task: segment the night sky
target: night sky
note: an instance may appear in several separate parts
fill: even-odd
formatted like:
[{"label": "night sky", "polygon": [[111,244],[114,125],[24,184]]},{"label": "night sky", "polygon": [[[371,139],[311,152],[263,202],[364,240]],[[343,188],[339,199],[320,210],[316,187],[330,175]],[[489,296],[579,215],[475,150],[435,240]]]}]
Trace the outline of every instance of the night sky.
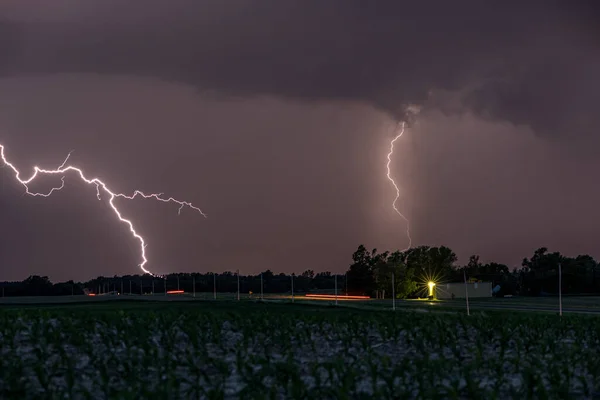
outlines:
[{"label": "night sky", "polygon": [[[72,149],[71,163],[108,182],[113,190],[159,192],[195,203],[208,215],[207,220],[195,212],[147,200],[116,202],[147,240],[148,268],[155,273],[237,270],[250,275],[266,269],[284,272],[345,271],[358,244],[390,250],[406,247],[405,223],[390,208],[395,193],[385,175],[386,156],[397,120],[409,121],[407,132],[397,143],[391,170],[401,188],[400,208],[410,220],[414,245],[448,245],[464,260],[471,254],[514,266],[542,245],[569,255],[587,253],[600,258],[598,171],[600,167],[600,7],[593,1],[540,1],[427,0],[423,1],[371,0],[3,0],[0,4],[0,143],[6,145],[6,157],[29,174],[33,165],[56,168]],[[139,247],[125,226],[118,222],[105,202],[96,200],[95,189],[68,175],[66,188],[49,199],[27,197],[7,168],[0,170],[0,280],[20,280],[31,274],[48,275],[52,280],[83,279],[104,275],[138,273]],[[61,183],[59,177],[43,179],[33,188],[43,190]]]}]

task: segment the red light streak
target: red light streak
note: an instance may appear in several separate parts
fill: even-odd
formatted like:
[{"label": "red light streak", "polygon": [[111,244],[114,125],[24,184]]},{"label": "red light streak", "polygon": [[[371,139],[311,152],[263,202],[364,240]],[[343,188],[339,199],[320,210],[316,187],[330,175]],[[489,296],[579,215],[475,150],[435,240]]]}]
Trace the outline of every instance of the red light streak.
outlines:
[{"label": "red light streak", "polygon": [[166,294],[181,294],[186,293],[182,290],[171,290],[166,292],[168,293]]},{"label": "red light streak", "polygon": [[370,299],[370,297],[368,296],[361,296],[355,295],[357,296],[349,295],[340,295],[318,294],[306,294],[305,297],[316,298],[326,299],[330,299],[347,300],[361,300]]}]

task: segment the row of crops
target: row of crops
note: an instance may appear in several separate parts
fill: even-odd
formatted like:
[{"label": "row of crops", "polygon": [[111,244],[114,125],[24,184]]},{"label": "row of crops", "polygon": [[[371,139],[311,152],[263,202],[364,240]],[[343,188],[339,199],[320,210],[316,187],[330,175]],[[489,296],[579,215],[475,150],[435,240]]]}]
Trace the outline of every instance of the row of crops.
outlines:
[{"label": "row of crops", "polygon": [[299,399],[444,398],[492,399],[497,398],[593,398],[600,381],[600,319],[589,317],[558,317],[554,315],[506,314],[473,315],[416,313],[383,311],[375,312],[303,306],[248,304],[243,306],[169,305],[158,309],[147,303],[144,307],[103,309],[84,308],[0,310],[0,398],[147,399],[295,398]]}]

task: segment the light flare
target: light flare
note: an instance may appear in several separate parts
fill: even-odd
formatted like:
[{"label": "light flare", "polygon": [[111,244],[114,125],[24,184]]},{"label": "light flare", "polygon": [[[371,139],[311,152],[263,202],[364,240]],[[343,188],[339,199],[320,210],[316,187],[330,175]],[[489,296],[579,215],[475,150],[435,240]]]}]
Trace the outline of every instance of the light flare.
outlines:
[{"label": "light flare", "polygon": [[[189,202],[177,200],[172,197],[166,198],[162,197],[163,193],[156,193],[146,194],[136,189],[132,195],[112,192],[103,181],[98,178],[94,178],[90,179],[86,177],[81,169],[67,164],[72,152],[69,153],[61,165],[56,169],[43,169],[35,165],[33,174],[28,179],[21,179],[21,172],[11,163],[6,159],[4,151],[5,147],[0,144],[0,157],[5,166],[7,166],[14,172],[16,180],[26,189],[25,194],[32,196],[50,197],[55,191],[63,189],[65,184],[65,174],[70,171],[75,171],[85,183],[95,185],[98,200],[101,200],[101,191],[105,192],[109,196],[108,203],[116,215],[119,220],[127,225],[133,237],[139,241],[142,261],[139,266],[143,272],[151,275],[155,275],[144,267],[148,261],[145,251],[146,244],[142,236],[137,233],[131,221],[123,217],[120,211],[114,203],[115,198],[124,198],[128,200],[132,200],[138,197],[149,199],[151,198],[166,203],[175,203],[179,205],[178,214],[180,214],[183,208],[187,207],[199,212],[202,216],[207,217],[200,208],[196,207]],[[47,193],[31,192],[28,185],[39,175],[61,175],[61,186],[51,188]]]},{"label": "light flare", "polygon": [[429,295],[431,297],[435,296],[434,295],[434,287],[437,285],[434,282],[430,281],[429,283],[428,281]]},{"label": "light flare", "polygon": [[400,212],[396,206],[396,204],[400,196],[400,189],[391,175],[391,171],[390,167],[394,151],[394,147],[395,143],[403,134],[405,130],[405,122],[398,123],[401,127],[400,132],[394,137],[390,143],[390,150],[387,156],[387,162],[386,166],[387,170],[387,178],[392,184],[396,192],[396,195],[392,203],[392,207],[397,214],[406,222],[406,232],[408,239],[408,246],[402,251],[406,251],[410,249],[412,245],[412,239],[410,233],[410,224],[408,219]]}]

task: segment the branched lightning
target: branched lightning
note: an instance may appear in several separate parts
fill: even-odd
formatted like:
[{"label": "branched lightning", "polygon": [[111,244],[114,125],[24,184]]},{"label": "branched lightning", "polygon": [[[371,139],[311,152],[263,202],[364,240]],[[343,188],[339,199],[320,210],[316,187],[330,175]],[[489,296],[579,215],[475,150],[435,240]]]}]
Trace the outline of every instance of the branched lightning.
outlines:
[{"label": "branched lightning", "polygon": [[[95,185],[98,200],[101,200],[101,192],[105,193],[109,196],[108,203],[120,221],[127,224],[132,235],[140,242],[140,246],[142,262],[138,265],[144,273],[153,274],[143,267],[148,262],[145,252],[146,244],[142,236],[135,231],[133,224],[130,220],[124,218],[114,203],[115,198],[124,198],[130,200],[140,197],[147,199],[151,198],[166,203],[175,203],[179,205],[178,215],[183,208],[187,207],[199,212],[202,216],[207,217],[199,208],[194,206],[189,202],[177,200],[172,197],[166,198],[162,197],[164,193],[156,193],[146,194],[136,189],[132,195],[112,192],[103,181],[97,178],[87,179],[82,170],[73,166],[67,165],[71,152],[57,169],[47,170],[34,165],[34,173],[27,179],[21,179],[21,172],[11,163],[6,158],[4,152],[4,146],[0,144],[0,156],[4,166],[8,166],[14,173],[17,180],[25,189],[25,194],[32,196],[50,197],[55,191],[63,189],[65,184],[65,174],[70,171],[76,172],[85,183]],[[46,193],[31,192],[28,185],[39,175],[45,175],[61,175],[61,185],[53,188]]]},{"label": "branched lightning", "polygon": [[400,212],[396,206],[396,204],[400,196],[400,190],[393,178],[392,179],[390,165],[392,160],[392,156],[394,152],[394,146],[396,141],[403,135],[405,128],[405,124],[406,123],[402,122],[397,124],[401,126],[400,131],[394,138],[390,143],[390,150],[387,156],[387,162],[386,166],[387,170],[387,178],[392,184],[396,191],[396,195],[392,203],[392,207],[397,214],[406,222],[406,232],[409,242],[407,248],[402,251],[410,249],[412,244],[412,240],[410,234],[410,227],[409,220]]}]

